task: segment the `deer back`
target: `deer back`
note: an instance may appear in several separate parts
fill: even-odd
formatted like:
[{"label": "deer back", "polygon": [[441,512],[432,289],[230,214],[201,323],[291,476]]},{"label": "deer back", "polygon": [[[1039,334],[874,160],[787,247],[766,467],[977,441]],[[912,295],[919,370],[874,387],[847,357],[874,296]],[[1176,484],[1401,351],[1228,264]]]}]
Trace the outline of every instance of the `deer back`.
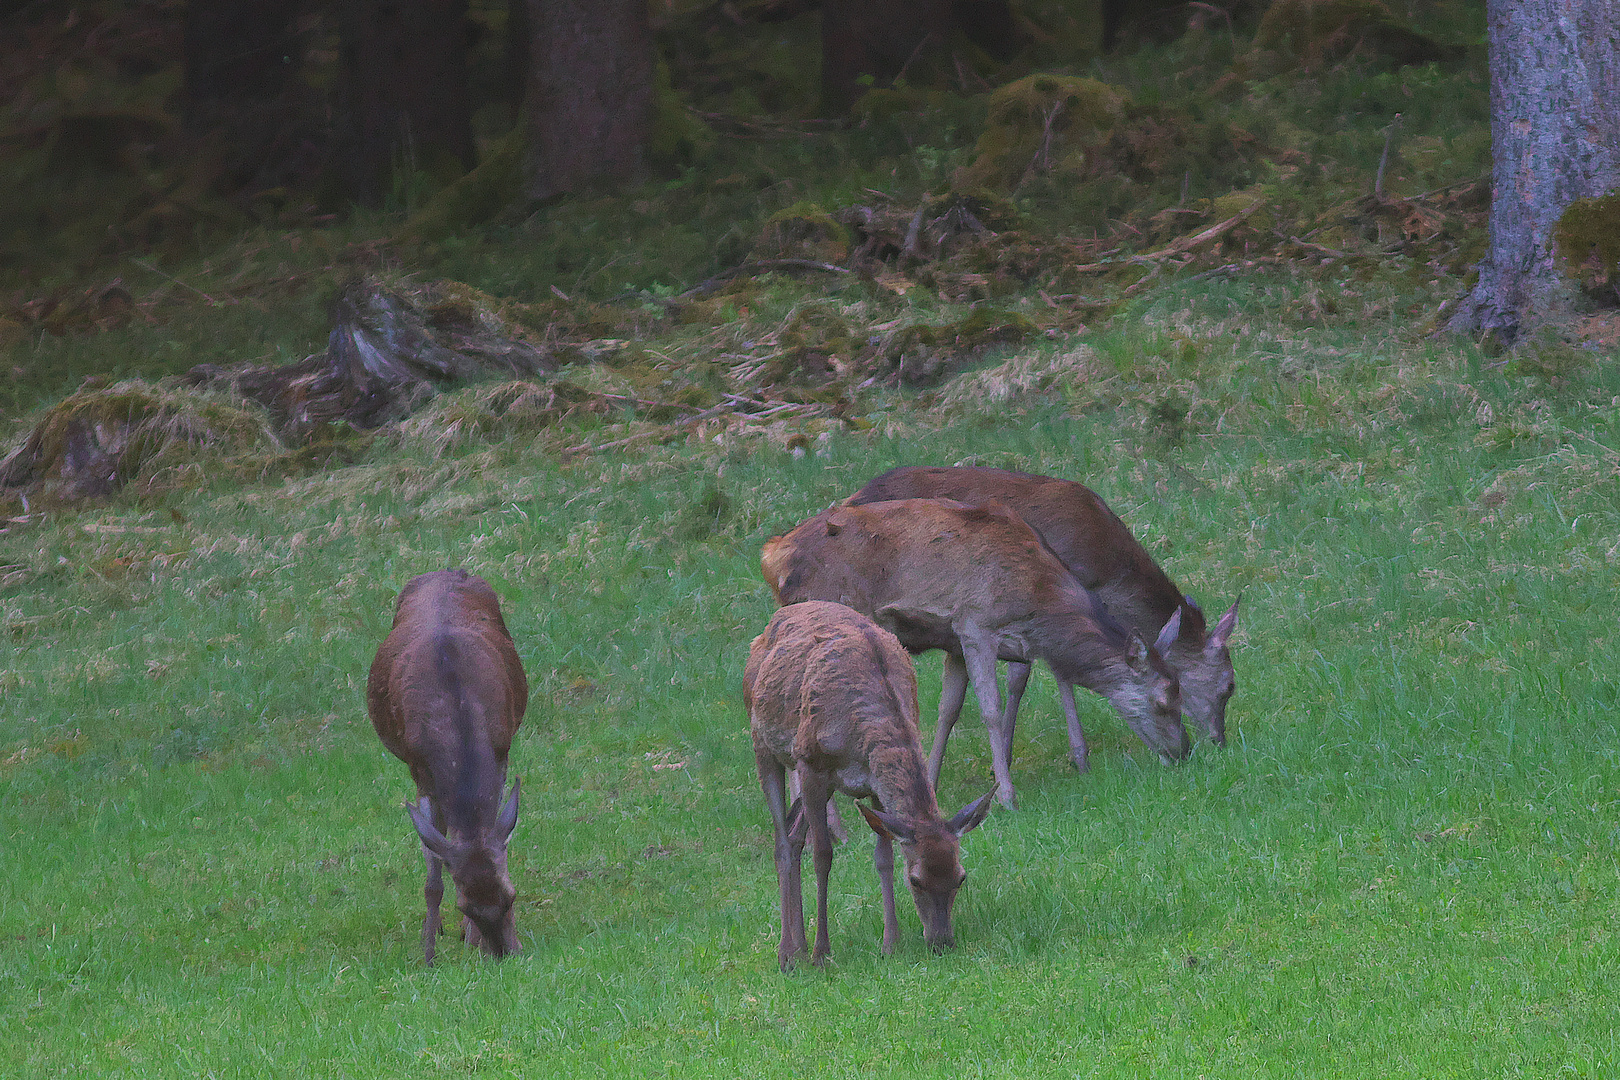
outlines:
[{"label": "deer back", "polygon": [[391,631],[374,658],[367,685],[368,712],[383,744],[409,767],[420,791],[457,816],[492,819],[499,799],[511,743],[527,705],[527,681],[495,595],[486,582],[457,568],[417,576],[402,589]]},{"label": "deer back", "polygon": [[757,747],[767,749],[786,765],[804,762],[835,777],[835,786],[853,796],[875,795],[886,805],[939,813],[926,779],[920,745],[917,683],[910,657],[895,636],[843,604],[811,600],[780,609],[752,645],[744,674],[744,697]]},{"label": "deer back", "polygon": [[1094,491],[1074,481],[985,467],[900,467],[875,477],[846,501],[848,506],[900,499],[923,498],[950,499],[972,504],[1000,501],[1031,526],[1080,583],[1098,594],[1116,617],[1150,637],[1180,608],[1182,612],[1180,643],[1182,649],[1203,649],[1207,627],[1201,611],[1192,605],[1121,520]]},{"label": "deer back", "polygon": [[908,499],[831,508],[768,543],[761,567],[781,604],[819,598],[844,603],[890,627],[910,652],[939,647],[958,651],[952,626],[967,621],[981,627],[1016,628],[1056,612],[1071,611],[1082,616],[1095,608],[1079,585],[1032,528],[1000,504],[976,506],[940,499]]}]

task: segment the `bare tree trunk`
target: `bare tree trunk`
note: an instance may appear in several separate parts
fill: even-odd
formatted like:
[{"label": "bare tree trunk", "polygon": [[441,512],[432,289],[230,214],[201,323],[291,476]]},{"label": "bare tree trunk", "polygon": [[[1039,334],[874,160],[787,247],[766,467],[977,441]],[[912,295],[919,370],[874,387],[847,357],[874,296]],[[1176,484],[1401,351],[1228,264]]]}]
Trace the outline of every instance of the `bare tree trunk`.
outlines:
[{"label": "bare tree trunk", "polygon": [[1554,225],[1570,201],[1603,195],[1620,185],[1620,0],[1487,0],[1493,153],[1493,200],[1489,222],[1490,244],[1477,284],[1449,322],[1456,331],[1496,331],[1509,345],[1524,330],[1569,312],[1572,294],[1552,244]]},{"label": "bare tree trunk", "polygon": [[338,148],[338,170],[353,193],[368,202],[382,195],[393,167],[402,159],[426,171],[446,172],[445,163],[465,170],[475,164],[467,70],[466,0],[342,0],[340,10],[343,57],[343,103],[347,128]]},{"label": "bare tree trunk", "polygon": [[596,182],[632,180],[641,170],[644,148],[650,136],[653,99],[653,50],[646,0],[529,0],[531,38],[529,87],[526,102],[530,138],[524,169],[525,194],[538,202],[582,190]]}]

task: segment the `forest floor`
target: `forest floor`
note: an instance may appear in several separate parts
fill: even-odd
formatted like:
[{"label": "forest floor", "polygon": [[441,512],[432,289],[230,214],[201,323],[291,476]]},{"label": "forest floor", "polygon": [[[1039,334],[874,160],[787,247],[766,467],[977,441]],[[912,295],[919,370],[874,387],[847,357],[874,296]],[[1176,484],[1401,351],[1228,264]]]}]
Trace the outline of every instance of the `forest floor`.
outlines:
[{"label": "forest floor", "polygon": [[[804,1075],[1142,1076],[1611,1076],[1620,1064],[1610,992],[1620,968],[1611,927],[1620,880],[1613,594],[1620,583],[1620,372],[1613,339],[1545,338],[1509,352],[1435,332],[1479,251],[1482,88],[1465,70],[1328,74],[1227,102],[1261,143],[1307,156],[1252,155],[1191,182],[1178,169],[1153,213],[1096,213],[1083,177],[1039,174],[1001,200],[950,196],[949,174],[975,161],[978,130],[942,104],[834,138],[810,133],[730,145],[736,165],[429,239],[406,234],[403,211],[311,227],[258,227],[191,251],[146,253],[20,285],[0,315],[5,446],[89,446],[114,468],[99,491],[73,489],[48,463],[0,503],[0,831],[10,870],[0,887],[0,1072],[6,1075]],[[772,610],[758,567],[759,544],[897,464],[962,462],[1076,477],[1096,489],[1206,611],[1243,597],[1228,745],[1165,768],[1098,699],[1084,703],[1093,771],[1073,773],[1051,682],[1038,674],[1022,713],[1012,766],[1022,802],[966,837],[955,951],[932,955],[903,900],[901,947],[882,958],[878,893],[860,830],[837,855],[832,884],[832,965],[782,976],[769,830],[739,696],[743,657]],[[450,563],[485,576],[500,595],[533,692],[511,759],[525,798],[511,852],[524,953],[495,964],[446,939],[436,968],[420,965],[421,857],[401,804],[411,785],[364,718],[363,677],[405,580]],[[319,355],[354,297],[383,297],[427,357],[447,342],[530,366],[408,392],[406,414],[372,428],[242,396],[241,371],[279,370]],[[971,705],[952,742],[939,801],[954,808],[989,787],[989,748]],[[937,703],[939,658],[917,657],[925,717]],[[1411,119],[1374,195],[1391,114]],[[902,259],[907,232],[919,211],[939,241]]]}]

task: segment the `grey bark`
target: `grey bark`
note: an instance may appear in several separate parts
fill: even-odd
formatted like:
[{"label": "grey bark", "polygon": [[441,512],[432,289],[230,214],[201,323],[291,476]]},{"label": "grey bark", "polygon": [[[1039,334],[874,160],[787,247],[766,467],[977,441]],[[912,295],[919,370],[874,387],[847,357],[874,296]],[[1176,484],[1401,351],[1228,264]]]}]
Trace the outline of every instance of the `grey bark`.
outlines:
[{"label": "grey bark", "polygon": [[653,48],[646,0],[529,0],[530,47],[530,79],[526,103],[529,142],[524,164],[525,195],[540,202],[593,187],[599,183],[633,180],[642,170],[644,149],[651,133],[653,98]]},{"label": "grey bark", "polygon": [[1569,313],[1573,292],[1559,265],[1552,239],[1556,221],[1571,201],[1604,195],[1620,186],[1620,0],[1487,0],[1493,153],[1493,193],[1488,254],[1479,267],[1479,281],[1449,322],[1453,331],[1495,331],[1510,345],[1523,331]]}]

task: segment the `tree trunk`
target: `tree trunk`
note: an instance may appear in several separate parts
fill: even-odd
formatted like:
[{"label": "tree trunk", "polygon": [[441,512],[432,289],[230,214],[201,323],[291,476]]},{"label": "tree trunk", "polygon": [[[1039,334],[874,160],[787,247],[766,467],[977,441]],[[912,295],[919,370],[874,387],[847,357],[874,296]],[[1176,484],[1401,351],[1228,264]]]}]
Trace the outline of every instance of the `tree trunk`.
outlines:
[{"label": "tree trunk", "polygon": [[1620,4],[1615,0],[1487,0],[1493,153],[1493,193],[1487,257],[1480,265],[1478,283],[1449,322],[1453,331],[1494,331],[1509,345],[1525,330],[1569,313],[1573,293],[1552,243],[1554,225],[1570,201],[1604,195],[1620,185]]},{"label": "tree trunk", "polygon": [[634,179],[641,171],[644,148],[651,134],[653,95],[653,49],[646,0],[530,0],[530,82],[526,102],[530,139],[524,167],[525,195],[540,202],[590,187],[600,181],[616,182]]},{"label": "tree trunk", "polygon": [[828,115],[845,114],[871,83],[887,85],[922,61],[926,62],[947,49],[954,22],[950,0],[822,0],[822,111]]},{"label": "tree trunk", "polygon": [[183,31],[185,124],[193,135],[220,139],[226,149],[224,187],[234,191],[246,186],[277,186],[285,181],[301,117],[291,84],[302,60],[294,22],[302,0],[188,0]]},{"label": "tree trunk", "polygon": [[355,196],[374,203],[382,194],[396,165],[437,174],[445,180],[475,164],[467,71],[466,0],[343,0],[340,7],[343,68],[343,102],[346,132],[338,148],[338,170]]}]

